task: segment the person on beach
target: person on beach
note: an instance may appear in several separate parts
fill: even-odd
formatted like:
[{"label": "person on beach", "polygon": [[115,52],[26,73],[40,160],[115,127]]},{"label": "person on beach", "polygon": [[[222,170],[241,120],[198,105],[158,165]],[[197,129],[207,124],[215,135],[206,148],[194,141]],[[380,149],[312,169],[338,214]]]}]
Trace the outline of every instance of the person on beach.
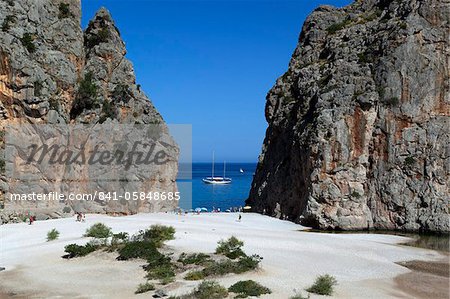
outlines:
[{"label": "person on beach", "polygon": [[238,217],[238,222],[241,222],[242,216],[240,213]]},{"label": "person on beach", "polygon": [[29,221],[29,225],[32,225],[35,220],[34,216],[31,216],[30,214]]}]

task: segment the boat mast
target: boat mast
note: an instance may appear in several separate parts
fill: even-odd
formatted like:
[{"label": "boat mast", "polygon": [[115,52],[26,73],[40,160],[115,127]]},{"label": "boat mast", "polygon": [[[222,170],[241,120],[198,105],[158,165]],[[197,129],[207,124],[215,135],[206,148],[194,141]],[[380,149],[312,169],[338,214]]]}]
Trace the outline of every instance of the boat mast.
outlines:
[{"label": "boat mast", "polygon": [[226,174],[225,176],[226,172],[226,161],[224,161],[224,173],[223,177],[225,180]]},{"label": "boat mast", "polygon": [[213,150],[212,161],[212,178],[214,178],[214,152]]}]

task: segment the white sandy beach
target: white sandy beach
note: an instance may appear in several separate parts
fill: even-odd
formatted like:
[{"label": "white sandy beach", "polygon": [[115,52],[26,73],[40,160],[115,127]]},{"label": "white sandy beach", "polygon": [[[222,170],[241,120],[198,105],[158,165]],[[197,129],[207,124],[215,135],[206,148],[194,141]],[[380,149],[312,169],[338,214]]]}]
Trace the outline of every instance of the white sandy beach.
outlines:
[{"label": "white sandy beach", "polygon": [[[407,238],[390,235],[368,234],[327,234],[300,232],[304,227],[293,223],[255,214],[243,214],[242,222],[236,222],[237,214],[225,214],[178,215],[161,213],[157,214],[142,214],[125,217],[113,217],[102,215],[87,215],[86,223],[77,223],[74,218],[70,218],[35,222],[32,226],[23,223],[0,226],[1,247],[0,252],[0,266],[7,270],[0,272],[0,293],[10,293],[23,294],[30,298],[149,298],[148,294],[134,295],[137,285],[145,281],[145,273],[140,266],[145,261],[116,261],[114,253],[96,252],[86,257],[69,260],[61,258],[64,253],[64,246],[71,243],[83,244],[89,240],[81,236],[89,226],[97,222],[102,222],[113,228],[114,232],[126,231],[132,234],[153,224],[173,225],[176,229],[176,239],[167,243],[168,247],[177,256],[182,252],[214,252],[218,240],[234,235],[245,242],[244,250],[249,254],[259,254],[264,258],[259,271],[238,275],[231,275],[216,279],[226,287],[242,279],[253,279],[270,288],[274,293],[260,298],[287,298],[294,294],[294,289],[302,290],[311,285],[317,275],[328,273],[336,277],[339,283],[332,298],[412,298],[397,288],[393,278],[411,271],[394,262],[413,260],[438,261],[444,257],[438,252],[401,245]],[[179,295],[190,291],[198,282],[179,280],[167,287],[169,295]],[[58,240],[46,243],[46,233],[54,227],[61,233]],[[331,298],[312,295],[311,298]]]}]

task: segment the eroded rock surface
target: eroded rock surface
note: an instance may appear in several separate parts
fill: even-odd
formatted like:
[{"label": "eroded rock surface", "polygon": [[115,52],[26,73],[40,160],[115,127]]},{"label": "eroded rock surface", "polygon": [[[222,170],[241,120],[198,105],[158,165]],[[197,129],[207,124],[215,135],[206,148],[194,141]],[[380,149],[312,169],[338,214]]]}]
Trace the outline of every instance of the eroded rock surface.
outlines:
[{"label": "eroded rock surface", "polygon": [[[0,126],[3,130],[8,124],[116,124],[161,125],[164,143],[177,158],[178,147],[170,136],[163,119],[136,82],[133,66],[127,58],[125,45],[109,12],[103,8],[99,10],[84,33],[80,25],[81,9],[79,0],[56,1],[52,0],[0,0],[0,94]],[[158,170],[154,185],[157,190],[176,192],[177,159],[174,159]],[[119,209],[115,203],[114,213],[123,214],[174,209],[177,205],[176,201],[159,205],[147,204],[138,205],[121,202]],[[70,203],[41,206],[36,213],[53,217],[63,214],[61,210],[72,211],[77,209]],[[6,202],[0,202],[3,209],[3,221],[9,221],[14,218],[21,217],[21,213],[32,211],[33,205],[18,209]],[[92,211],[105,213],[111,210],[103,203],[84,204],[84,212]],[[8,182],[3,174],[1,184],[2,193],[8,191]],[[89,180],[80,173],[80,180]],[[42,180],[46,181],[46,175],[42,174]]]},{"label": "eroded rock surface", "polygon": [[248,202],[257,211],[272,214],[278,202],[283,217],[322,229],[394,229],[416,231],[449,231],[449,213],[450,131],[449,56],[450,6],[448,1],[430,0],[421,1],[411,0],[388,1],[384,0],[362,0],[341,9],[328,6],[319,7],[308,17],[303,26],[298,45],[291,59],[288,70],[276,83],[267,95],[266,118],[269,124]]}]

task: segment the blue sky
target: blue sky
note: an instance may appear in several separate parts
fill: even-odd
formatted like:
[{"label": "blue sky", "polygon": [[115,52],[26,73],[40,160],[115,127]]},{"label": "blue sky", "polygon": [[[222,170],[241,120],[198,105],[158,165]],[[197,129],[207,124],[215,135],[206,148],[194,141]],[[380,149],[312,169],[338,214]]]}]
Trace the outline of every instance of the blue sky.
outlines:
[{"label": "blue sky", "polygon": [[322,4],[341,6],[348,4],[350,0],[337,0],[259,1],[255,0],[239,1],[206,1],[82,0],[83,29],[99,7],[105,6],[111,13],[127,46],[127,58],[133,62],[138,82],[168,123],[175,124],[191,124],[193,133],[193,158],[195,162],[211,160],[211,151],[215,149],[216,159],[239,162],[257,162],[267,125],[264,117],[265,97],[277,78],[284,73],[297,42],[302,25],[306,17],[313,9]]}]

